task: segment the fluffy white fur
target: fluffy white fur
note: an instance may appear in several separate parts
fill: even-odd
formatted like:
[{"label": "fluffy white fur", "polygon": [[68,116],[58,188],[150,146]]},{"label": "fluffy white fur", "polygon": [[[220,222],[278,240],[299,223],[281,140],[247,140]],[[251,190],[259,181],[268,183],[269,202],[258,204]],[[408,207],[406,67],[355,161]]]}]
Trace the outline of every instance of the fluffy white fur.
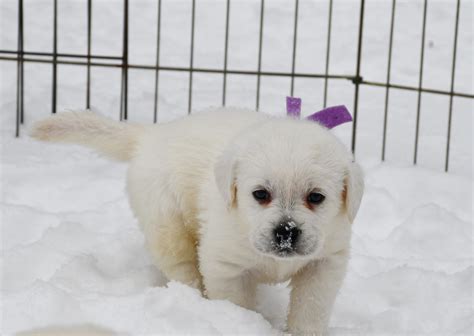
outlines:
[{"label": "fluffy white fur", "polygon": [[[216,109],[164,124],[144,126],[116,122],[89,112],[62,113],[37,123],[31,134],[41,140],[78,143],[94,148],[113,158],[130,161],[127,185],[130,203],[144,233],[148,247],[157,265],[169,279],[177,280],[200,289],[211,299],[227,299],[250,310],[255,308],[255,291],[258,283],[274,283],[291,280],[291,300],[288,321],[288,331],[295,333],[323,334],[327,328],[333,303],[346,271],[352,222],[358,210],[363,191],[363,179],[360,169],[353,159],[351,154],[336,137],[323,127],[313,122],[271,117],[251,111],[232,109]],[[289,253],[282,253],[275,244],[275,228],[283,221],[297,227],[301,234]],[[252,195],[253,191],[264,188],[270,192],[273,199],[267,204],[259,204]],[[320,205],[308,206],[307,194],[315,190],[326,197]]]}]

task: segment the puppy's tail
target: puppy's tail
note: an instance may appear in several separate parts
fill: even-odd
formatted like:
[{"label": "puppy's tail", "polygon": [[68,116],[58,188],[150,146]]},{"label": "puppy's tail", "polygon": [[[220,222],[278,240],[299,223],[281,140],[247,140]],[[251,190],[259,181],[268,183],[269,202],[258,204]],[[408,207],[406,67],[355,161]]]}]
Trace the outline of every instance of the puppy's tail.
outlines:
[{"label": "puppy's tail", "polygon": [[97,150],[101,153],[111,158],[122,161],[126,161],[130,160],[134,153],[139,136],[144,126],[129,124],[112,120],[89,111],[83,111],[79,112],[65,112],[59,113],[35,123],[32,128],[30,135],[34,138],[45,141],[68,143],[80,144]]}]

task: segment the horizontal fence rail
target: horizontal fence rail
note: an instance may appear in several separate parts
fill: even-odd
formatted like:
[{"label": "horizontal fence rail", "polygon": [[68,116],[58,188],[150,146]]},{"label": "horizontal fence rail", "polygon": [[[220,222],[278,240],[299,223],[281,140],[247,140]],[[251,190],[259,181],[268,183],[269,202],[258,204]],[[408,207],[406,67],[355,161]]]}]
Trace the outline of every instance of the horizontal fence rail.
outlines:
[{"label": "horizontal fence rail", "polygon": [[396,25],[396,16],[397,0],[391,1],[390,28],[390,35],[388,43],[388,52],[386,82],[381,82],[364,79],[361,69],[365,7],[365,0],[360,0],[357,45],[356,68],[354,74],[330,74],[329,70],[333,9],[333,0],[328,0],[328,22],[326,39],[325,72],[321,73],[297,72],[295,66],[298,34],[299,0],[295,0],[293,10],[293,34],[291,65],[291,72],[262,71],[263,36],[265,13],[265,0],[260,0],[259,15],[258,61],[256,70],[236,70],[228,68],[229,25],[232,0],[226,0],[225,17],[224,62],[223,68],[203,68],[194,66],[195,30],[195,14],[198,1],[191,0],[191,19],[189,67],[166,66],[160,63],[161,20],[162,16],[162,0],[158,0],[157,6],[156,47],[156,60],[154,65],[129,63],[129,0],[123,0],[123,49],[121,55],[108,55],[92,54],[92,0],[87,0],[87,54],[69,53],[60,53],[57,49],[57,19],[57,0],[53,1],[53,52],[24,51],[24,0],[18,0],[18,43],[17,50],[0,50],[0,61],[11,61],[17,63],[16,127],[16,136],[20,136],[20,125],[24,123],[24,63],[44,63],[52,65],[52,113],[56,113],[57,103],[57,66],[61,64],[87,67],[85,108],[91,108],[91,67],[121,68],[120,111],[119,116],[120,120],[128,120],[128,69],[150,70],[155,72],[154,91],[153,120],[156,124],[158,114],[159,76],[161,71],[184,72],[189,73],[188,90],[188,113],[192,112],[193,73],[221,74],[223,79],[222,86],[222,106],[226,105],[227,75],[242,75],[255,76],[257,80],[255,108],[259,110],[260,102],[261,76],[289,77],[291,81],[289,95],[294,95],[294,78],[303,78],[324,79],[323,106],[327,107],[328,80],[347,80],[352,82],[354,86],[353,124],[351,146],[354,153],[356,144],[359,98],[359,89],[361,85],[385,88],[382,148],[381,159],[385,161],[386,153],[387,123],[389,111],[390,89],[396,89],[417,92],[416,127],[413,163],[417,164],[422,94],[427,93],[450,96],[449,104],[445,158],[445,171],[449,170],[451,132],[453,112],[453,97],[474,99],[474,94],[454,91],[457,51],[458,47],[459,15],[461,7],[461,0],[456,0],[456,10],[450,86],[450,91],[428,88],[423,86],[424,53],[426,29],[426,19],[429,8],[429,0],[423,0],[422,36],[420,50],[420,66],[417,86],[404,85],[391,82],[392,62],[393,36]]}]

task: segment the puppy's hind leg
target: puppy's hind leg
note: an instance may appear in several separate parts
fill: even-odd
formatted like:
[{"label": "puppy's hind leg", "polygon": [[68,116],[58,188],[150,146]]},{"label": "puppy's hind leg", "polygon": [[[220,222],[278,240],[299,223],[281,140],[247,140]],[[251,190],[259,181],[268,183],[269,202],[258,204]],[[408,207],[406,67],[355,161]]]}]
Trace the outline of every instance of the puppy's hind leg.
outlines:
[{"label": "puppy's hind leg", "polygon": [[145,236],[147,246],[151,253],[156,265],[165,275],[170,280],[175,280],[198,289],[202,291],[202,278],[198,268],[198,263],[196,243],[196,239],[193,234],[185,225],[182,219],[178,216],[160,216],[154,224],[145,226]]}]

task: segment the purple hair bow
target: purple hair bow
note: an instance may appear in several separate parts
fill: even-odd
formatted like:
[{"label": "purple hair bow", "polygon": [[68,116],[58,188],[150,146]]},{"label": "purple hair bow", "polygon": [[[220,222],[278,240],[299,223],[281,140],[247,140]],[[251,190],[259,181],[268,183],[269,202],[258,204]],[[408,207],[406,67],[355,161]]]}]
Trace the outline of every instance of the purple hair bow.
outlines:
[{"label": "purple hair bow", "polygon": [[[335,127],[341,124],[352,121],[352,117],[347,109],[344,105],[335,106],[326,108],[320,111],[313,113],[305,119],[316,122],[330,129]],[[287,115],[293,117],[299,118],[301,110],[301,98],[291,97],[287,97],[286,99]]]}]

